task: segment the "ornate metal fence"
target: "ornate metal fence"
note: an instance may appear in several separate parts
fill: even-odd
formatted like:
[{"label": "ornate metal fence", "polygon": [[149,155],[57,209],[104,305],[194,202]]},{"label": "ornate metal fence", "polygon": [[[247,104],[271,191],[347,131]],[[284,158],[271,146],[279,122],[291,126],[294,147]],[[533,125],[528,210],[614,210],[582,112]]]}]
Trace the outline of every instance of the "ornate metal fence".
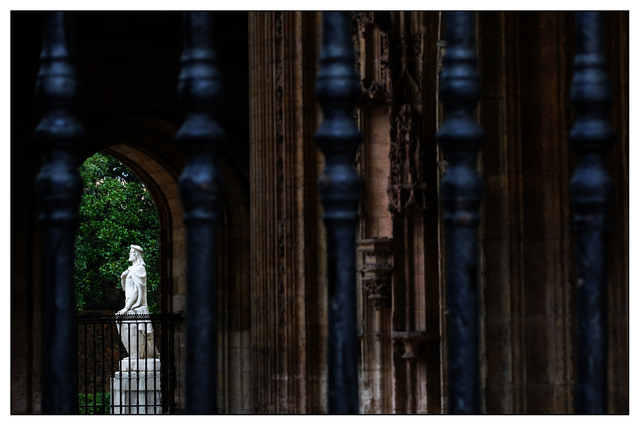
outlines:
[{"label": "ornate metal fence", "polygon": [[351,114],[360,93],[360,89],[354,66],[354,56],[350,33],[350,16],[348,12],[323,12],[323,42],[320,57],[320,70],[317,77],[316,95],[324,114],[324,120],[315,135],[316,142],[325,155],[326,163],[318,184],[324,211],[323,217],[327,233],[328,316],[329,320],[328,340],[328,406],[330,414],[358,414],[358,379],[357,374],[358,334],[356,316],[356,284],[355,280],[356,262],[356,232],[361,181],[353,165],[362,136],[352,121]]},{"label": "ornate metal fence", "polygon": [[[78,394],[77,405],[79,414],[173,414],[176,410],[175,396],[177,367],[180,357],[176,349],[178,340],[182,337],[177,332],[178,323],[183,319],[178,315],[153,314],[121,316],[80,315],[76,317],[78,343],[77,366],[77,382]],[[138,353],[134,360],[129,358],[130,352]],[[127,346],[133,350],[127,351]]]},{"label": "ornate metal fence", "polygon": [[475,167],[478,150],[484,139],[484,133],[473,117],[473,112],[481,94],[474,40],[474,14],[470,12],[448,12],[446,16],[446,34],[447,50],[443,58],[443,68],[440,91],[445,109],[446,119],[437,136],[438,142],[443,148],[449,165],[441,184],[441,194],[444,211],[444,222],[446,230],[447,260],[447,306],[448,310],[447,327],[448,332],[449,398],[450,412],[456,414],[479,414],[480,410],[478,270],[477,228],[480,222],[480,210],[482,190],[482,180]]},{"label": "ornate metal fence", "polygon": [[[107,412],[106,385],[124,352],[116,328],[119,320],[114,317],[78,317],[79,352],[78,359],[80,405],[76,403],[75,374],[76,329],[73,325],[73,244],[82,182],[75,167],[75,146],[84,132],[72,114],[79,91],[71,44],[70,15],[62,12],[45,12],[44,37],[37,91],[45,115],[35,132],[43,153],[43,165],[36,181],[44,231],[43,413]],[[215,413],[217,380],[216,306],[217,242],[221,181],[217,160],[217,148],[225,136],[213,117],[222,90],[212,43],[212,13],[190,12],[184,14],[184,51],[178,92],[188,116],[176,139],[185,146],[186,164],[180,183],[188,236],[188,350],[186,402],[188,413]],[[448,116],[438,136],[451,164],[441,185],[447,236],[449,319],[449,404],[453,413],[479,413],[479,380],[477,274],[477,232],[482,182],[473,164],[483,135],[472,114],[480,95],[480,80],[475,69],[473,14],[469,12],[447,13],[447,44],[441,89]],[[597,12],[576,14],[576,72],[571,95],[578,119],[570,137],[578,154],[578,165],[571,187],[577,234],[578,297],[577,412],[606,412],[606,240],[612,185],[604,166],[604,155],[614,136],[605,119],[611,96],[604,68],[601,18]],[[317,92],[325,117],[315,139],[326,155],[326,167],[319,184],[325,210],[329,289],[329,412],[357,413],[357,382],[355,306],[355,242],[359,181],[352,164],[360,137],[349,116],[358,92],[346,12],[325,12],[323,19],[323,47]],[[149,317],[155,339],[160,339],[162,401],[157,405],[166,413],[174,409],[171,391],[175,384],[171,338],[176,317]],[[129,409],[139,404],[125,403]]]}]

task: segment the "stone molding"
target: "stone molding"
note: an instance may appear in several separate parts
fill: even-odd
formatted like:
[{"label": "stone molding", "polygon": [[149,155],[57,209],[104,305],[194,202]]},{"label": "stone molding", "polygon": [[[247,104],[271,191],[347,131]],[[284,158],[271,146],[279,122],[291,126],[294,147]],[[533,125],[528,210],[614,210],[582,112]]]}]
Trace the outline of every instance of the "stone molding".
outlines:
[{"label": "stone molding", "polygon": [[362,284],[367,293],[369,299],[376,310],[391,307],[391,293],[393,264],[392,253],[392,239],[388,238],[371,238],[360,240],[358,250],[363,256],[362,261],[363,265],[360,270],[362,277]]}]

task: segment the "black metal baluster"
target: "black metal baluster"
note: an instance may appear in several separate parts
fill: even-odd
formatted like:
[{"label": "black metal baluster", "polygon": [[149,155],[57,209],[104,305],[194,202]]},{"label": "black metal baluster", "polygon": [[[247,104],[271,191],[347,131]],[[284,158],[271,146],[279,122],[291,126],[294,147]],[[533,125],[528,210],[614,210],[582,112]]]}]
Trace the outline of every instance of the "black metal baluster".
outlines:
[{"label": "black metal baluster", "polygon": [[76,413],[77,384],[74,378],[76,374],[77,331],[75,325],[75,301],[73,275],[75,234],[78,223],[78,210],[81,197],[82,181],[76,166],[76,146],[84,135],[84,130],[73,115],[78,99],[78,81],[71,44],[71,15],[64,12],[45,12],[44,16],[43,35],[43,47],[41,55],[41,67],[37,77],[36,92],[45,113],[35,132],[43,154],[43,164],[36,180],[36,184],[41,211],[40,218],[44,227],[43,280],[43,324],[42,409],[44,414],[67,414]]},{"label": "black metal baluster", "polygon": [[[77,389],[81,391],[80,379],[81,381],[80,368],[81,362],[80,360],[81,352],[78,347],[76,361],[76,365],[78,370],[77,373]],[[76,400],[78,412],[80,411],[79,409],[81,404],[80,397],[80,392],[78,391],[76,396]],[[80,323],[76,323],[76,335],[80,335],[80,330],[78,330],[80,327]]]},{"label": "black metal baluster", "polygon": [[98,386],[96,380],[98,377],[98,351],[96,347],[96,325],[97,325],[94,321],[91,325],[91,329],[93,336],[93,414],[97,414],[98,394]]},{"label": "black metal baluster", "polygon": [[88,408],[89,404],[87,394],[88,396],[88,385],[87,387],[88,379],[88,336],[88,322],[84,322],[84,331],[83,335],[84,339],[84,385],[82,389],[84,396],[84,402],[82,408],[84,408],[84,414],[88,414]]},{"label": "black metal baluster", "polygon": [[[144,338],[143,345],[144,343],[144,351],[145,357],[144,361],[145,365],[145,401],[144,399],[145,407],[145,414],[149,414],[149,408],[148,404],[149,394],[149,382],[148,359],[149,361],[148,355],[147,336],[148,328],[148,324],[146,321],[144,324],[145,330],[143,338]],[[154,363],[155,366],[155,360]],[[155,393],[154,396],[155,399]]]},{"label": "black metal baluster", "polygon": [[222,94],[221,76],[216,66],[217,59],[213,46],[213,15],[209,12],[187,12],[183,14],[184,36],[184,50],[181,58],[182,68],[179,78],[178,94],[188,116],[175,137],[184,148],[186,164],[179,181],[179,185],[184,211],[184,220],[187,231],[187,283],[188,287],[187,308],[186,412],[190,414],[215,414],[217,410],[217,254],[219,215],[223,182],[217,165],[219,147],[227,137],[213,116],[219,106]]},{"label": "black metal baluster", "polygon": [[[149,323],[144,322],[145,331],[143,336],[144,340],[143,342],[144,346],[144,352],[145,374],[145,396],[144,400],[145,408],[145,414],[149,414],[148,408],[149,390],[149,384],[148,363],[147,340],[147,330],[148,332],[147,324]],[[155,393],[154,396],[155,399]],[[155,365],[155,360],[154,363]]]},{"label": "black metal baluster", "polygon": [[105,358],[106,354],[105,347],[105,336],[104,323],[100,323],[101,328],[102,344],[102,391],[102,410],[101,414],[108,414],[106,411],[106,379],[107,381],[106,372],[106,362]]},{"label": "black metal baluster", "polygon": [[577,164],[569,189],[574,215],[574,226],[576,234],[576,248],[575,255],[577,279],[577,339],[576,412],[580,414],[605,414],[607,409],[607,242],[610,225],[610,210],[613,194],[613,182],[606,169],[606,153],[614,142],[614,132],[607,120],[607,115],[612,103],[612,95],[609,80],[606,74],[606,60],[604,54],[602,22],[601,14],[597,12],[576,12],[575,19],[576,51],[574,65],[575,71],[571,89],[571,101],[576,113],[576,122],[568,137],[576,152]]},{"label": "black metal baluster", "polygon": [[[161,402],[157,401],[156,398],[157,387],[156,386],[156,376],[157,378],[155,358],[157,337],[156,333],[159,329],[158,322],[154,323],[151,323],[152,328],[153,344],[152,346],[154,362],[153,365],[153,374],[152,372],[153,380],[153,402],[154,400],[153,409],[153,413],[156,414],[157,412],[157,407]],[[161,332],[164,329],[160,329]]]},{"label": "black metal baluster", "polygon": [[[167,334],[171,331],[167,325],[166,314],[161,317],[162,321],[160,324],[160,346],[161,370],[157,373],[160,374],[160,387],[162,395],[161,408],[161,413],[165,413],[165,406],[168,402],[168,394],[165,390],[168,385],[166,376],[167,375],[163,373],[166,371],[165,367],[168,351],[166,350],[167,344]],[[172,356],[169,358],[173,360]],[[173,327],[172,325],[171,329],[172,331]],[[154,340],[154,346],[156,341]]]},{"label": "black metal baluster", "polygon": [[[163,363],[165,370],[161,373],[166,375],[165,383],[169,383],[172,390],[176,388],[175,365],[182,360],[175,361],[175,352],[174,347],[176,346],[180,347],[181,343],[181,339],[180,338],[182,334],[178,332],[178,340],[176,344],[176,338],[175,327],[180,327],[175,317],[170,322],[171,326],[169,335],[168,346],[165,346],[165,353],[169,353],[169,359],[171,360],[171,364],[167,363]],[[176,404],[173,392],[168,393],[167,403],[170,404],[169,411],[170,414],[175,414],[177,404]],[[161,380],[163,377],[161,374]]]},{"label": "black metal baluster", "polygon": [[449,412],[455,414],[476,414],[480,412],[479,401],[479,344],[477,230],[480,218],[479,213],[482,191],[482,181],[475,167],[478,150],[484,139],[484,133],[473,117],[473,111],[481,95],[480,79],[476,69],[476,59],[474,39],[474,12],[446,12],[446,52],[443,58],[443,71],[441,77],[440,95],[444,104],[446,119],[437,136],[438,142],[442,147],[449,164],[441,183],[447,251],[448,351],[449,375],[448,383],[449,393]]},{"label": "black metal baluster", "polygon": [[[119,404],[115,399],[115,394],[114,389],[116,386],[115,380],[115,376],[114,357],[116,357],[116,346],[113,337],[113,330],[115,326],[115,322],[114,325],[110,327],[110,339],[112,351],[111,350],[110,365],[111,366],[109,375],[110,385],[110,409],[108,414],[115,414],[115,406]],[[120,350],[118,344],[117,351],[118,355],[117,355],[120,360]],[[111,376],[113,373],[113,386],[111,386]]]},{"label": "black metal baluster", "polygon": [[[139,338],[140,336],[138,327],[139,325],[139,314],[134,315],[136,339],[135,345],[136,343],[136,352],[137,356],[136,363],[136,372],[135,370],[136,378],[136,409],[135,414],[140,414],[140,370],[139,365],[140,361],[140,355],[139,350],[140,352]],[[133,358],[130,357],[130,367],[132,362]]]},{"label": "black metal baluster", "polygon": [[[128,358],[129,366],[129,371],[127,380],[128,394],[128,399],[126,396],[124,401],[128,402],[128,407],[127,414],[132,414],[132,398],[131,393],[132,385],[131,387],[132,379],[132,375],[131,368],[133,357],[131,347],[132,349],[131,342],[131,322],[127,323],[123,321],[123,324],[127,324],[128,347],[128,351],[129,359]],[[122,391],[122,387],[120,393],[126,395],[126,393]]]},{"label": "black metal baluster", "polygon": [[331,414],[358,414],[358,389],[357,356],[359,342],[356,321],[355,243],[361,181],[353,165],[358,147],[362,138],[351,117],[356,102],[361,92],[354,67],[354,57],[350,32],[350,14],[346,12],[323,12],[323,41],[316,87],[317,100],[322,107],[324,119],[315,135],[315,141],[325,155],[325,167],[318,183],[324,210],[324,221],[327,235],[328,309],[329,328],[328,333],[328,409]]}]

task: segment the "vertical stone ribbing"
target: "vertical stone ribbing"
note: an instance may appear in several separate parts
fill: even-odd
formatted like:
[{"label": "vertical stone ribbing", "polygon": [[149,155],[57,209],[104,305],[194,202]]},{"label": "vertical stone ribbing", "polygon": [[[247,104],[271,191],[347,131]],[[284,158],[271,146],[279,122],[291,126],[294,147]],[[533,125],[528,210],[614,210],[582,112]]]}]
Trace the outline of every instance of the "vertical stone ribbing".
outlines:
[{"label": "vertical stone ribbing", "polygon": [[445,153],[449,166],[441,184],[447,251],[448,361],[449,371],[449,412],[455,414],[476,414],[480,413],[479,384],[478,275],[477,230],[480,218],[479,213],[482,189],[482,181],[475,167],[477,153],[484,138],[484,133],[473,118],[473,111],[480,96],[480,81],[477,71],[474,38],[474,14],[470,12],[448,12],[446,16],[447,50],[443,59],[444,65],[440,83],[440,94],[446,110],[446,120],[440,129],[437,138]]},{"label": "vertical stone ribbing", "polygon": [[611,121],[616,133],[616,142],[608,156],[609,170],[615,183],[611,221],[611,233],[612,237],[609,248],[609,256],[610,262],[608,288],[608,327],[609,331],[608,342],[608,409],[609,413],[629,413],[629,391],[628,387],[629,373],[629,324],[628,320],[629,306],[629,189],[629,146],[628,127],[629,110],[628,105],[629,45],[628,41],[629,29],[629,12],[603,13],[605,40],[605,50],[607,54],[607,73],[610,78],[614,100],[611,117]]},{"label": "vertical stone ribbing", "polygon": [[321,47],[322,13],[303,13],[302,32],[305,42],[301,55],[303,65],[303,90],[302,109],[298,111],[305,119],[301,129],[304,143],[301,150],[305,157],[301,165],[300,176],[304,176],[304,182],[298,189],[304,192],[303,210],[305,226],[297,232],[304,232],[305,249],[302,258],[305,264],[305,307],[304,311],[306,367],[306,405],[308,413],[327,413],[327,372],[326,368],[327,350],[326,340],[328,331],[327,306],[325,231],[321,218],[322,214],[317,182],[323,166],[324,158],[315,145],[313,135],[322,119],[314,92],[318,66],[317,60]]},{"label": "vertical stone ribbing", "polygon": [[253,389],[256,413],[319,413],[324,411],[321,392],[324,358],[323,335],[326,324],[324,310],[317,307],[323,303],[319,284],[317,229],[320,225],[317,213],[316,163],[317,155],[311,136],[317,122],[317,108],[313,94],[316,53],[316,14],[307,12],[250,12],[251,159],[252,319],[252,334],[254,358]]},{"label": "vertical stone ribbing", "polygon": [[481,271],[484,316],[484,352],[482,368],[486,375],[482,380],[481,386],[485,394],[485,409],[487,414],[502,413],[521,413],[519,400],[521,393],[521,374],[522,358],[518,355],[522,341],[519,329],[524,308],[518,296],[522,292],[518,287],[522,284],[521,247],[518,242],[521,238],[522,173],[520,163],[520,147],[518,143],[520,116],[518,109],[517,73],[518,39],[516,14],[503,12],[483,12],[478,15],[479,72],[482,76],[484,99],[479,110],[479,120],[482,128],[486,131],[487,139],[481,160],[485,201],[482,214],[483,218],[480,229],[480,247],[483,259]]},{"label": "vertical stone ribbing", "polygon": [[44,111],[44,116],[34,133],[43,153],[43,165],[36,179],[36,185],[41,211],[40,217],[44,230],[43,291],[42,410],[43,414],[73,414],[77,411],[76,366],[76,338],[74,280],[74,247],[82,185],[82,181],[76,166],[76,148],[85,133],[74,115],[78,100],[79,86],[72,47],[71,15],[64,12],[49,12],[44,14],[43,45],[41,56],[41,67],[37,77],[36,92]]},{"label": "vertical stone ribbing", "polygon": [[277,337],[275,341],[276,371],[275,383],[277,395],[276,412],[280,414],[288,414],[290,409],[289,388],[293,382],[289,380],[289,373],[288,344],[293,340],[288,332],[290,323],[290,311],[287,296],[287,286],[292,281],[287,279],[287,271],[291,270],[285,267],[288,255],[285,258],[286,237],[288,220],[285,186],[288,180],[284,174],[290,170],[290,162],[285,153],[285,136],[290,137],[285,130],[284,121],[285,117],[283,93],[284,85],[284,63],[283,12],[278,11],[273,13],[274,25],[274,58],[275,78],[272,95],[275,101],[275,141],[273,155],[275,162],[275,207],[274,215],[277,247],[274,266],[275,270],[275,293],[276,313],[275,332]]},{"label": "vertical stone ribbing", "polygon": [[216,65],[217,59],[213,46],[213,17],[211,12],[185,12],[183,16],[184,48],[181,59],[182,69],[179,78],[178,95],[187,113],[186,119],[176,135],[177,141],[183,146],[186,162],[184,170],[178,182],[184,209],[184,221],[187,232],[187,282],[188,290],[186,315],[187,321],[186,406],[186,412],[190,414],[217,414],[217,362],[218,354],[217,335],[218,230],[223,183],[218,164],[219,149],[227,137],[213,116],[218,109],[222,94],[221,77]]},{"label": "vertical stone ribbing", "polygon": [[350,33],[350,18],[348,12],[323,12],[323,43],[320,58],[320,69],[317,77],[316,94],[324,114],[324,119],[315,135],[316,142],[325,155],[325,168],[318,182],[324,212],[327,240],[327,264],[329,319],[328,352],[328,405],[330,414],[354,414],[358,412],[357,348],[359,344],[357,337],[355,287],[355,241],[358,218],[358,204],[360,193],[360,179],[353,165],[361,136],[353,122],[351,115],[360,91],[354,67],[354,59]]},{"label": "vertical stone ribbing", "polygon": [[276,396],[276,371],[277,365],[276,354],[277,336],[273,319],[276,313],[275,286],[274,280],[276,268],[273,262],[279,254],[277,250],[277,238],[273,232],[275,227],[276,191],[275,171],[277,161],[275,157],[276,105],[275,95],[276,89],[274,54],[276,21],[274,12],[249,12],[250,104],[250,124],[251,128],[250,141],[250,169],[251,193],[250,218],[252,255],[251,264],[251,294],[253,365],[253,388],[254,414],[266,414],[277,413]]},{"label": "vertical stone ribbing", "polygon": [[580,414],[603,414],[607,412],[607,270],[608,239],[610,228],[610,211],[613,195],[613,182],[606,169],[605,154],[611,148],[615,135],[608,121],[608,113],[612,103],[612,97],[609,80],[606,73],[606,61],[604,53],[602,18],[599,12],[577,12],[575,18],[576,52],[574,64],[575,72],[571,89],[571,99],[576,115],[576,122],[568,137],[577,154],[577,164],[569,189],[574,212],[574,225],[577,239],[575,252],[577,299],[577,353],[576,412]]}]

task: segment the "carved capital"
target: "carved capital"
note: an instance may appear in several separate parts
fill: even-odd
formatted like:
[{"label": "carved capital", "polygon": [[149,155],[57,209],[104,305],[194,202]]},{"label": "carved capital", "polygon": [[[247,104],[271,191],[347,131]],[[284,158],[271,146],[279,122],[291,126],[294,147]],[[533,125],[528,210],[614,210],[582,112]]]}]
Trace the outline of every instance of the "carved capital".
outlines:
[{"label": "carved capital", "polygon": [[363,255],[363,265],[360,271],[362,275],[362,284],[367,293],[369,299],[376,310],[391,307],[392,265],[392,240],[389,238],[373,238],[360,240],[358,251]]},{"label": "carved capital", "polygon": [[389,308],[391,305],[391,279],[367,278],[363,278],[363,287],[367,290],[368,298],[371,302],[374,309],[378,310],[382,308]]}]

